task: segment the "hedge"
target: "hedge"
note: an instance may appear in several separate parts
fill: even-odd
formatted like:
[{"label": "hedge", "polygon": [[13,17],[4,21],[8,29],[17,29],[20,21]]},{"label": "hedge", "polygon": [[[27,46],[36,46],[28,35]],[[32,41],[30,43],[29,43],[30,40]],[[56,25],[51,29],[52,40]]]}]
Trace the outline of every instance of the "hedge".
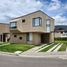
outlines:
[{"label": "hedge", "polygon": [[67,39],[67,38],[62,38],[58,37],[60,38],[55,38],[55,40],[62,41],[66,41]]}]

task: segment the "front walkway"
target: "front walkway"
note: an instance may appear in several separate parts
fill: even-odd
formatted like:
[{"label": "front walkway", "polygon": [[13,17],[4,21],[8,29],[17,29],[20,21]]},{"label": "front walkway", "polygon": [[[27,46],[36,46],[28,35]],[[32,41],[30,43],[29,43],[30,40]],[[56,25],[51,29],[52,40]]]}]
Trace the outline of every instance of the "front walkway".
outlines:
[{"label": "front walkway", "polygon": [[27,55],[25,54],[29,55],[27,54],[37,53],[39,49],[46,45],[47,44],[42,44],[44,45],[34,47],[34,48],[28,50],[22,53],[24,56],[24,54]]},{"label": "front walkway", "polygon": [[[27,51],[24,52],[18,56],[21,56],[21,57],[58,57],[59,58],[67,59],[67,52],[58,52],[58,50],[62,46],[62,44],[60,44],[59,43],[57,44],[48,50],[47,52],[39,52],[41,50],[51,45],[46,45],[45,43],[44,45],[41,46],[37,46]],[[51,51],[53,48],[57,47],[52,53]],[[51,44],[52,45],[52,44]],[[44,46],[45,46],[45,47]]]}]

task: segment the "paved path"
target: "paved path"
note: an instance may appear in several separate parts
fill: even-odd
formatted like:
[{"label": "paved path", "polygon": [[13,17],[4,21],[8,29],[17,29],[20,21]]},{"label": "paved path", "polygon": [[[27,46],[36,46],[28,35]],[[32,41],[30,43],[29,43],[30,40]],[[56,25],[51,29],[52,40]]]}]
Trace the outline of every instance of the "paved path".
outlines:
[{"label": "paved path", "polygon": [[42,47],[46,45],[47,44],[44,44],[40,46],[37,46],[24,52],[21,54],[30,54],[38,52],[36,51],[38,50]]},{"label": "paved path", "polygon": [[58,46],[60,45],[58,44],[56,45],[55,45],[46,52],[50,52]]},{"label": "paved path", "polygon": [[58,52],[59,48],[64,44],[60,44],[53,52]]},{"label": "paved path", "polygon": [[52,44],[44,46],[44,47],[36,51],[37,52],[38,52],[54,44],[53,42]]}]

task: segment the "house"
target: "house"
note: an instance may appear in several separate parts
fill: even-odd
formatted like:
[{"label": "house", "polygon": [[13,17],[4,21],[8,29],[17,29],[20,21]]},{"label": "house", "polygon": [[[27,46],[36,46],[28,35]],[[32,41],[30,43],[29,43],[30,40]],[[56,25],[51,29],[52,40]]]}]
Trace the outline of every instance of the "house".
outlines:
[{"label": "house", "polygon": [[13,43],[25,43],[39,45],[37,44],[49,43],[54,41],[54,32],[53,34],[54,28],[54,19],[49,16],[43,12],[39,10],[39,11],[34,12],[20,17],[14,18],[14,19],[10,21],[10,34],[11,32],[10,37],[10,42]]},{"label": "house", "polygon": [[67,37],[67,25],[56,25],[55,28],[55,38],[60,38],[61,37],[62,38]]},{"label": "house", "polygon": [[0,41],[3,42],[7,42],[9,40],[10,36],[9,24],[4,23],[0,23]]}]

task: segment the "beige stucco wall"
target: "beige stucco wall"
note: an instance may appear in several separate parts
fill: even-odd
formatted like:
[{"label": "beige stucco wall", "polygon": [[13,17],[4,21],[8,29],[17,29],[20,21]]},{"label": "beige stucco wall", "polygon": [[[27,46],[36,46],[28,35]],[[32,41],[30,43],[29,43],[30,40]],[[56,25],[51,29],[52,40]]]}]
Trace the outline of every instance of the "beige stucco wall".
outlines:
[{"label": "beige stucco wall", "polygon": [[33,44],[34,42],[37,46],[37,44],[41,44],[41,37],[39,33],[33,33]]},{"label": "beige stucco wall", "polygon": [[[16,20],[17,22],[17,29],[22,32],[45,32],[45,34],[47,29],[46,28],[46,20],[49,19],[50,19],[50,24],[51,26],[50,27],[51,31],[54,31],[54,19],[53,19],[47,15],[43,13],[40,11],[33,13],[22,17],[17,19],[13,20],[15,21]],[[41,17],[42,19],[42,26],[34,27],[33,28],[32,21],[33,23],[33,18],[38,18],[36,17]],[[25,23],[22,23],[22,19],[25,19]]]},{"label": "beige stucco wall", "polygon": [[[41,44],[41,33],[32,33],[32,41],[27,41],[26,38],[26,33],[21,33],[23,34],[11,34],[10,42],[13,43],[25,43],[30,44],[37,45]],[[55,41],[54,40],[53,36],[54,37],[53,35],[55,34],[51,33],[50,33],[48,39],[49,37],[48,41],[47,39],[48,43],[51,42]],[[46,39],[47,38],[47,34],[43,34],[46,36],[44,38]],[[19,39],[19,37],[22,37],[22,40]],[[14,37],[14,35],[17,35],[17,37]]]},{"label": "beige stucco wall", "polygon": [[10,33],[9,26],[8,24],[2,24],[1,22],[0,27],[0,34],[5,33]]},{"label": "beige stucco wall", "polygon": [[[41,43],[40,36],[40,34],[36,33],[32,33],[32,39],[33,37],[32,41],[27,41],[26,38],[26,33],[21,33],[23,34],[11,34],[10,41],[12,43],[25,43],[37,45]],[[19,39],[19,37],[22,37],[22,40]],[[14,35],[17,35],[17,37],[14,37]]]},{"label": "beige stucco wall", "polygon": [[[10,42],[13,43],[26,43],[26,34],[14,34],[9,35],[12,36],[10,38]],[[22,37],[22,40],[19,39],[19,37]],[[14,37],[14,35],[18,36],[16,37]]]},{"label": "beige stucco wall", "polygon": [[54,42],[54,33],[50,33],[50,43],[53,42]]},{"label": "beige stucco wall", "polygon": [[10,33],[9,24],[1,23],[0,24],[0,41],[3,41],[3,36],[5,33],[5,38],[4,36],[6,43],[7,41],[10,37]]}]

